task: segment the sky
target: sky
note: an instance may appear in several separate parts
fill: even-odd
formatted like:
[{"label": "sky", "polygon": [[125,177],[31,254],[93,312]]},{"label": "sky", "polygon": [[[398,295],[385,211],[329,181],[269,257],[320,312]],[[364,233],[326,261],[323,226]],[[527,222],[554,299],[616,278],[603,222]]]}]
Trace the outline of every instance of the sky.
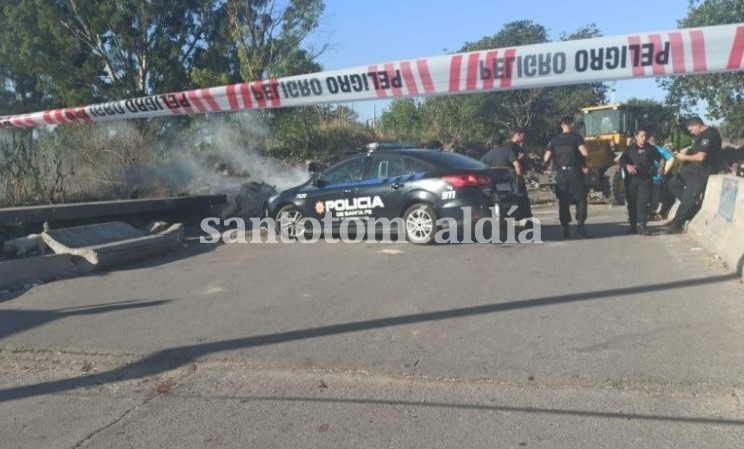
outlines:
[{"label": "sky", "polygon": [[[310,41],[316,47],[327,43],[329,47],[318,59],[324,70],[334,70],[414,58],[436,56],[457,51],[467,42],[474,42],[497,33],[507,23],[523,20],[529,20],[546,28],[550,41],[557,41],[562,33],[570,33],[594,23],[604,37],[678,29],[677,22],[688,15],[688,0],[655,0],[591,1],[569,0],[555,1],[523,0],[510,1],[500,0],[377,0],[373,2],[353,0],[325,0],[326,7],[317,31]],[[657,86],[654,78],[614,82],[614,99],[621,102],[634,97],[664,101],[665,92]],[[371,100],[345,104],[354,109],[362,121],[378,116],[389,103]]]}]

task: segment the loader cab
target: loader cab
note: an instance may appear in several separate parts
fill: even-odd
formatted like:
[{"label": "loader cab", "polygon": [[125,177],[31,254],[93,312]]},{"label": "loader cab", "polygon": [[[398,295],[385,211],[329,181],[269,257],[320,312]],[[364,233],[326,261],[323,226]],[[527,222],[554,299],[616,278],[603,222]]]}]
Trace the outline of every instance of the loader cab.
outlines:
[{"label": "loader cab", "polygon": [[576,116],[575,120],[577,124],[576,131],[586,139],[611,141],[616,146],[620,148],[626,147],[638,128],[642,126],[648,118],[648,114],[644,107],[639,105],[611,104],[584,108]]}]

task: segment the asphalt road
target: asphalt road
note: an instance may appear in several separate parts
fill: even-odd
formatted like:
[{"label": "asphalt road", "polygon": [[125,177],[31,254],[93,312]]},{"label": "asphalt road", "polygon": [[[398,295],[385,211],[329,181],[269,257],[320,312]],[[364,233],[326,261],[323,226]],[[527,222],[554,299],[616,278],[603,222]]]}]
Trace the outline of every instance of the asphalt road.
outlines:
[{"label": "asphalt road", "polygon": [[713,256],[687,235],[625,236],[625,209],[590,205],[590,239],[559,240],[555,209],[536,210],[543,223],[541,244],[456,244],[425,247],[397,243],[233,244],[213,245],[194,242],[168,257],[104,274],[55,282],[0,296],[0,428],[3,448],[141,447],[214,448],[341,447],[360,448],[585,448],[744,447],[744,407],[741,396],[744,371],[744,286]]}]

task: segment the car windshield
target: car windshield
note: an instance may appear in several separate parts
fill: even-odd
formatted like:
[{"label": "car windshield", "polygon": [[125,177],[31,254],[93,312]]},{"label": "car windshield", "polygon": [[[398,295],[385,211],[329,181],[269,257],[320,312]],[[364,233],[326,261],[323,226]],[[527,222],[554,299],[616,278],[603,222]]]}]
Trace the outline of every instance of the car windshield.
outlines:
[{"label": "car windshield", "polygon": [[421,158],[433,163],[440,168],[471,170],[476,169],[485,169],[489,167],[486,164],[480,161],[458,153],[439,151],[432,151],[432,152],[421,155]]},{"label": "car windshield", "polygon": [[356,157],[351,159],[341,162],[329,168],[323,173],[322,178],[326,184],[333,184],[356,181],[360,180],[362,176],[362,172],[366,158],[364,157]]}]

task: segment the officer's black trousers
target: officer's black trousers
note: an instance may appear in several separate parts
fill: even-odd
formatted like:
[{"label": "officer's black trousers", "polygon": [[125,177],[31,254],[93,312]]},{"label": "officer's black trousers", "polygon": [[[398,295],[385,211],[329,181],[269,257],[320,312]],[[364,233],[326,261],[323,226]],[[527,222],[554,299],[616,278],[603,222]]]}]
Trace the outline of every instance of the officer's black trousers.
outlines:
[{"label": "officer's black trousers", "polygon": [[584,180],[584,176],[578,168],[573,169],[559,170],[557,174],[556,183],[556,194],[559,204],[559,218],[560,222],[563,226],[567,226],[571,222],[570,207],[571,203],[576,203],[576,219],[579,224],[583,224],[587,218],[588,200],[588,192]]},{"label": "officer's black trousers", "polygon": [[708,178],[711,174],[711,170],[699,166],[687,165],[681,170],[679,174],[671,179],[668,184],[669,189],[680,202],[677,212],[671,223],[677,226],[682,226],[684,222],[692,219],[699,209],[702,197],[706,187]]},{"label": "officer's black trousers", "polygon": [[523,181],[518,184],[519,191],[522,195],[523,200],[519,207],[523,207],[523,212],[521,215],[527,218],[532,216],[531,205],[528,192],[527,187],[524,181]]},{"label": "officer's black trousers", "polygon": [[635,228],[639,224],[644,227],[648,220],[650,199],[651,199],[652,180],[649,178],[642,179],[637,176],[632,175],[626,177],[625,181],[627,185],[626,194],[627,192],[627,203],[630,225]]}]

